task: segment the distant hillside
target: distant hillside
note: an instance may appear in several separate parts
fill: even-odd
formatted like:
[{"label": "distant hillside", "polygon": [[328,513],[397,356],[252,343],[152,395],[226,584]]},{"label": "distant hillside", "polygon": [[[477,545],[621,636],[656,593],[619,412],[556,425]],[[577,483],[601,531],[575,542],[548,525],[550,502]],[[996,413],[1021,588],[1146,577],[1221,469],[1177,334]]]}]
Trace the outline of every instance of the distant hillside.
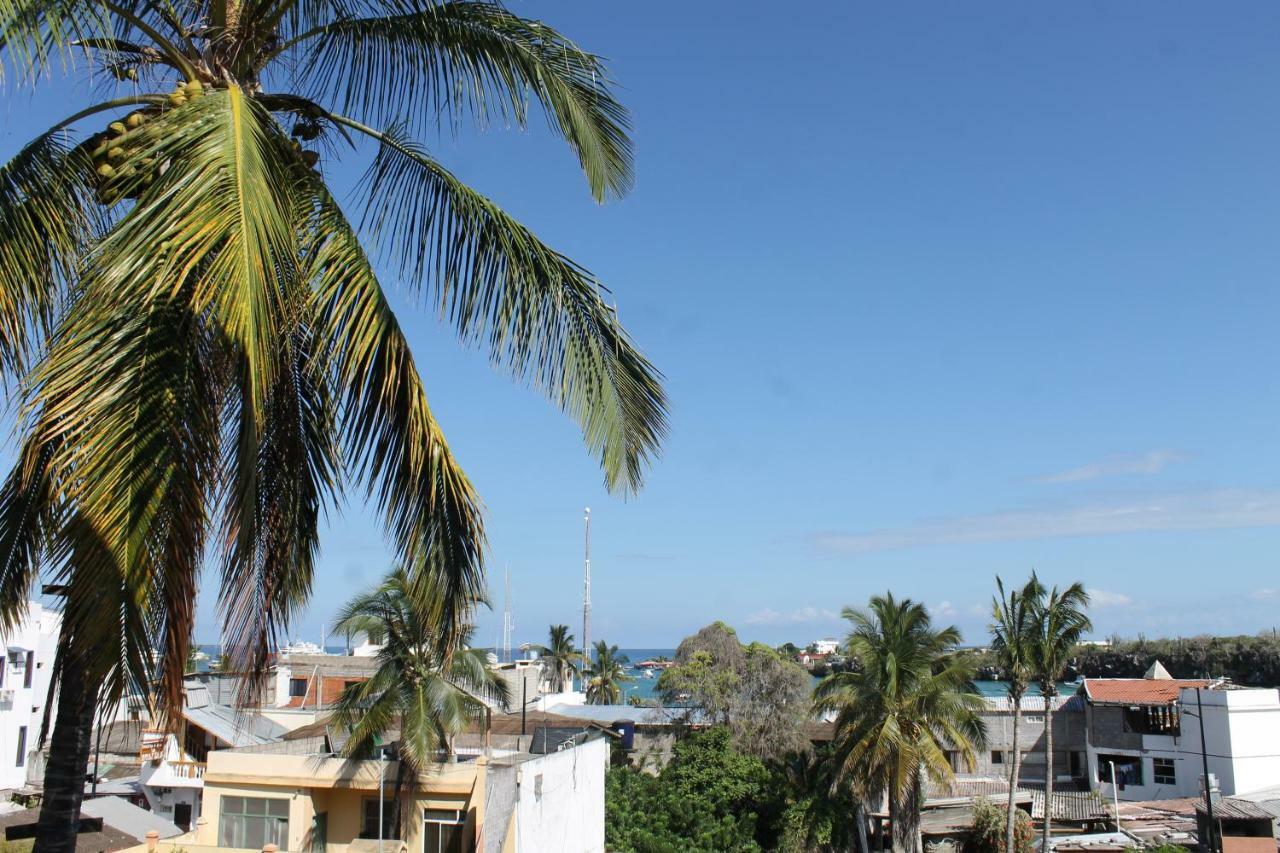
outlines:
[{"label": "distant hillside", "polygon": [[1159,659],[1173,677],[1182,678],[1226,676],[1239,685],[1280,687],[1280,638],[1269,634],[1262,636],[1211,637],[1205,636],[1181,639],[1138,639],[1104,647],[1096,646],[1080,647],[1074,667],[1078,673],[1088,677],[1141,677],[1154,660]]}]

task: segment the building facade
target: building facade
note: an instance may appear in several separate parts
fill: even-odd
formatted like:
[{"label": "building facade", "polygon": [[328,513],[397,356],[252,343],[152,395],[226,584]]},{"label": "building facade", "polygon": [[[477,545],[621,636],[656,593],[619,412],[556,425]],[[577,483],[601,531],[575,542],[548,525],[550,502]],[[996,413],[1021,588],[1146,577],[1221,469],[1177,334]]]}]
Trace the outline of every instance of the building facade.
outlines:
[{"label": "building facade", "polygon": [[61,622],[61,613],[30,600],[21,622],[3,637],[4,648],[0,661],[0,789],[9,790],[20,788],[27,784],[47,700]]},{"label": "building facade", "polygon": [[[1088,778],[1092,790],[1124,800],[1138,801],[1200,796],[1205,759],[1224,796],[1248,792],[1272,785],[1280,778],[1280,690],[1235,688],[1209,680],[1170,679],[1157,664],[1144,679],[1086,679],[1081,691],[1086,700]],[[1203,722],[1204,756],[1200,733]]]}]

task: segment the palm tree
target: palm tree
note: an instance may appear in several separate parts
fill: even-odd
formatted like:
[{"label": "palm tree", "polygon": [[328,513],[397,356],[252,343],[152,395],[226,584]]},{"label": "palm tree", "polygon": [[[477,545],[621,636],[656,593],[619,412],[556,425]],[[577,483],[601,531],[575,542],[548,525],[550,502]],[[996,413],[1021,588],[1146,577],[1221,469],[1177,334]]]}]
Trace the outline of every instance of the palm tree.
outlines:
[{"label": "palm tree", "polygon": [[[443,585],[434,621],[446,646],[457,642],[467,604],[482,590],[484,537],[479,499],[445,441],[374,263],[421,297],[468,343],[484,347],[495,365],[537,388],[577,421],[612,490],[634,491],[667,430],[660,375],[631,343],[595,278],[449,172],[417,139],[463,119],[524,125],[535,102],[575,152],[596,199],[622,196],[632,183],[629,123],[602,63],[551,28],[485,0],[282,0],[169,3],[164,0],[0,0],[0,55],[19,84],[35,86],[83,55],[102,70],[84,96],[115,86],[42,133],[0,169],[0,374],[21,413],[19,458],[0,493],[0,626],[13,625],[41,564],[50,566],[49,581],[65,587],[66,685],[100,685],[107,702],[149,679],[151,649],[161,650],[160,699],[171,708],[179,702],[200,564],[216,549],[229,651],[250,690],[260,688],[273,642],[309,595],[322,515],[349,484],[366,490],[381,513],[396,555],[421,591]],[[73,771],[48,775],[38,849],[70,850],[84,762],[58,757],[76,738],[55,726],[49,766]],[[344,152],[370,155],[355,226],[333,196],[325,176]],[[64,687],[68,708],[85,700]]]},{"label": "palm tree", "polygon": [[851,624],[847,651],[861,663],[862,671],[833,673],[822,680],[816,691],[816,710],[837,712],[832,757],[836,782],[849,784],[857,797],[868,798],[887,793],[894,849],[900,853],[921,853],[919,826],[924,777],[945,783],[955,777],[947,751],[956,750],[972,768],[976,750],[986,746],[986,730],[979,714],[984,705],[972,682],[975,666],[954,652],[961,635],[954,626],[935,630],[923,605],[888,594],[873,597],[866,610],[846,608],[842,614]]},{"label": "palm tree", "polygon": [[485,710],[484,697],[506,702],[506,686],[488,665],[485,651],[465,647],[468,630],[455,635],[454,645],[443,644],[437,626],[437,608],[424,604],[415,579],[404,568],[396,568],[372,591],[355,596],[342,608],[335,631],[366,634],[371,642],[382,645],[376,656],[378,667],[369,679],[346,687],[337,702],[330,722],[350,734],[342,753],[355,759],[371,755],[387,733],[398,730],[396,791],[397,800],[392,826],[399,827],[399,798],[407,783],[452,752],[452,738]]},{"label": "palm tree", "polygon": [[625,667],[629,660],[628,656],[620,654],[616,645],[610,646],[603,640],[595,642],[595,660],[586,667],[583,673],[586,684],[585,688],[587,704],[616,704],[620,702],[622,685],[634,679],[625,673]]},{"label": "palm tree", "polygon": [[1018,741],[1022,699],[1036,673],[1032,656],[1036,633],[1036,615],[1042,603],[1044,589],[1033,574],[1023,588],[1006,591],[1002,580],[997,576],[997,593],[992,602],[992,622],[990,626],[992,649],[998,665],[1007,678],[1007,690],[1013,717],[1009,792],[1006,816],[1006,853],[1014,853],[1016,825],[1015,799],[1021,761],[1021,754]]},{"label": "palm tree", "polygon": [[550,677],[555,693],[563,692],[566,684],[571,684],[573,679],[579,674],[579,663],[582,657],[573,645],[574,638],[567,625],[549,625],[549,646],[534,646],[540,656],[550,667]]},{"label": "palm tree", "polygon": [[1045,705],[1044,723],[1045,729],[1045,815],[1042,831],[1042,849],[1048,850],[1051,831],[1051,808],[1053,785],[1053,739],[1052,734],[1053,702],[1058,695],[1057,684],[1076,646],[1086,633],[1092,630],[1092,624],[1085,611],[1089,603],[1089,596],[1083,585],[1078,582],[1060,591],[1056,586],[1041,599],[1035,613],[1036,632],[1032,648],[1034,677],[1038,680]]}]

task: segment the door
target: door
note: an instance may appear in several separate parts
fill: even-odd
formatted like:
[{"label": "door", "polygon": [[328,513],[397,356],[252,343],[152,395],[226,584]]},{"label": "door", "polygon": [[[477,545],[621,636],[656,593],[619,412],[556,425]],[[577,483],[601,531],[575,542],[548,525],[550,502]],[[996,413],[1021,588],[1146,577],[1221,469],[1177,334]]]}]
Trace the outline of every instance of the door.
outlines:
[{"label": "door", "polygon": [[192,806],[190,803],[177,803],[174,808],[173,819],[173,823],[185,831],[189,831],[191,826]]}]

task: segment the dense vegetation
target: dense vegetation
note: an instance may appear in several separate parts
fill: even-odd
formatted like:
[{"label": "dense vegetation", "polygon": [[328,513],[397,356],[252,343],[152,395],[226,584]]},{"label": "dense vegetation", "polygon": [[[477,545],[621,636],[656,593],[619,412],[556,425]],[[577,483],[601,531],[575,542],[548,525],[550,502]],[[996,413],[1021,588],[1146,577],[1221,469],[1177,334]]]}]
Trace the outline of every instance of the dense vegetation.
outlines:
[{"label": "dense vegetation", "polygon": [[[1280,637],[1269,633],[1260,635],[1150,639],[1143,637],[1132,640],[1113,639],[1108,646],[1078,646],[1063,676],[1069,679],[1077,677],[1141,677],[1155,660],[1159,660],[1174,678],[1225,677],[1237,684],[1253,686],[1280,686]],[[974,660],[983,678],[1004,678],[1005,674],[990,651],[974,651]]]},{"label": "dense vegetation", "polygon": [[720,725],[691,735],[677,744],[672,759],[656,777],[629,765],[610,769],[606,786],[606,849],[657,853],[779,850],[784,851],[817,851],[848,848],[850,806],[833,801],[819,762],[811,753],[796,753],[773,763],[735,749],[729,728]]}]

